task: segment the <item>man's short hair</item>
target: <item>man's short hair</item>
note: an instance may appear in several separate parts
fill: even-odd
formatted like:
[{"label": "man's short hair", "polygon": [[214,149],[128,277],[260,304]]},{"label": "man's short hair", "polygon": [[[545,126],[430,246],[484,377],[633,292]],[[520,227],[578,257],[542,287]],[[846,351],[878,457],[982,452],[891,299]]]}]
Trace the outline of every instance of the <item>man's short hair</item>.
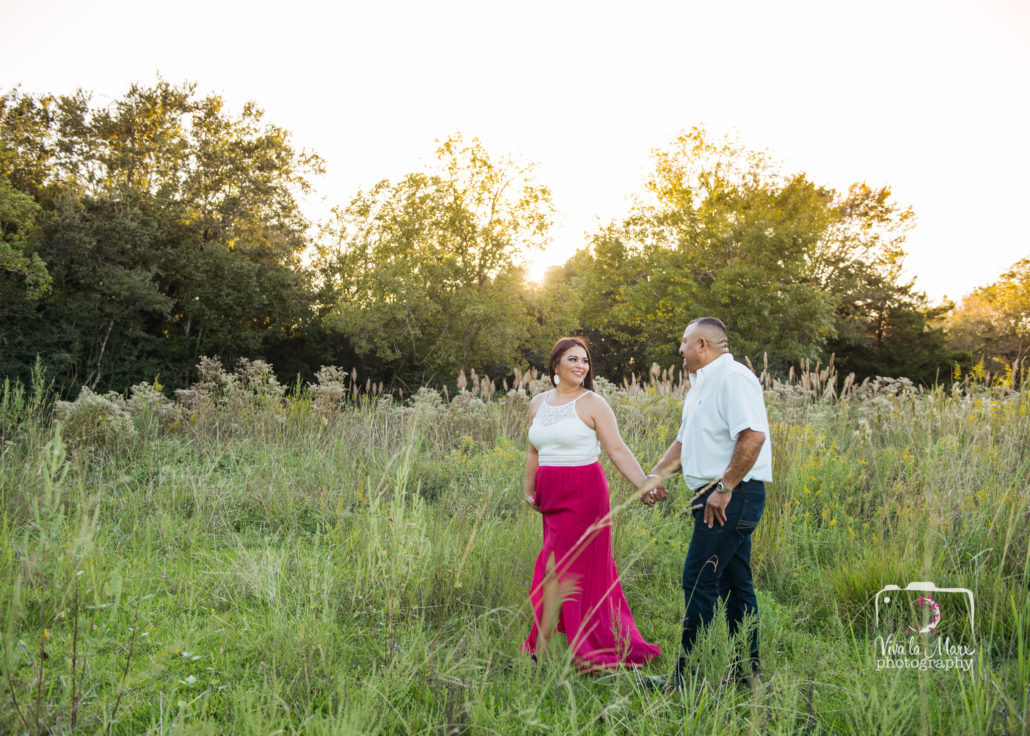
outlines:
[{"label": "man's short hair", "polygon": [[726,326],[720,319],[713,317],[704,317],[693,320],[688,326],[688,329],[693,326],[702,326],[708,328],[712,328],[718,331],[724,341],[728,342],[728,332]]}]

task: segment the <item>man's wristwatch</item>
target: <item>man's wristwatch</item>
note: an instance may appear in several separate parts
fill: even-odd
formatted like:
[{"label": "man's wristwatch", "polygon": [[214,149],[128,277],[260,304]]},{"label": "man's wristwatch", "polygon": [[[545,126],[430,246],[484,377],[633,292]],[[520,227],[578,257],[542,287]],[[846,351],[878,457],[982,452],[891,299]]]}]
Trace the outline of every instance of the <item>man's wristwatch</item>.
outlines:
[{"label": "man's wristwatch", "polygon": [[715,490],[720,493],[731,493],[733,489],[726,486],[724,484],[721,480],[715,487]]}]

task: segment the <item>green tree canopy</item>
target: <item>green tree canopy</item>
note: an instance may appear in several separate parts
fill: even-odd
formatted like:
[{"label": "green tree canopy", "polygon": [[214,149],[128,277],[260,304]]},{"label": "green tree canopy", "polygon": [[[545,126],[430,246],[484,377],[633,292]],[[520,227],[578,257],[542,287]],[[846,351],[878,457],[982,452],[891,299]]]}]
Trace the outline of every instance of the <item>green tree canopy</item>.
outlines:
[{"label": "green tree canopy", "polygon": [[322,270],[336,303],[326,322],[348,338],[360,355],[375,356],[398,380],[449,380],[462,368],[503,374],[515,367],[539,330],[534,327],[533,302],[544,303],[547,296],[532,297],[524,288],[525,274],[517,264],[521,255],[546,243],[553,213],[549,189],[533,181],[530,168],[506,159],[492,160],[480,143],[453,136],[439,145],[435,170],[409,174],[396,183],[383,181],[370,190],[359,193],[346,208],[338,209],[323,235]]},{"label": "green tree canopy", "polygon": [[994,283],[977,289],[964,298],[960,306],[949,320],[949,337],[954,348],[966,354],[973,362],[983,359],[987,368],[996,371],[1006,369],[1011,372],[1014,385],[1018,387],[1025,368],[1025,361],[1030,350],[1030,259],[1025,258],[1017,262]]},{"label": "green tree canopy", "polygon": [[869,332],[880,329],[881,341],[888,335],[884,322],[896,333],[908,330],[924,335],[928,329],[916,294],[899,280],[904,230],[912,215],[890,201],[890,192],[856,184],[846,196],[811,182],[805,174],[784,175],[764,153],[749,150],[730,140],[713,142],[704,130],[697,128],[678,137],[668,149],[655,151],[655,169],[646,184],[647,194],[622,222],[608,226],[594,236],[591,247],[570,260],[566,274],[583,296],[582,324],[610,366],[645,371],[653,361],[665,366],[678,361],[674,351],[683,328],[691,319],[706,315],[720,316],[731,327],[731,349],[740,357],[762,360],[764,353],[777,365],[824,358],[844,333],[868,351]]},{"label": "green tree canopy", "polygon": [[0,171],[0,271],[19,276],[24,279],[25,293],[29,299],[39,299],[49,291],[51,279],[44,262],[32,248],[29,239],[35,228],[36,217],[40,208],[32,197],[15,189],[11,183],[9,175]]},{"label": "green tree canopy", "polygon": [[839,368],[856,373],[859,380],[873,375],[904,376],[927,384],[949,377],[948,367],[956,356],[946,348],[942,319],[953,305],[930,306],[925,296],[903,277],[904,256],[903,243],[915,220],[914,212],[893,202],[889,187],[874,188],[860,182],[851,186],[846,194],[836,197],[832,205],[829,223],[813,266],[819,282],[836,300],[835,335],[828,341],[825,351],[835,354]]},{"label": "green tree canopy", "polygon": [[683,329],[692,318],[717,314],[730,326],[732,350],[740,357],[760,358],[764,352],[786,362],[816,357],[832,331],[834,304],[809,271],[826,224],[829,194],[810,183],[803,175],[783,177],[774,170],[766,157],[728,142],[713,143],[701,129],[677,137],[670,149],[655,152],[655,169],[646,185],[648,199],[641,201],[621,224],[610,226],[595,236],[591,253],[580,255],[573,268],[580,291],[595,292],[585,299],[584,321],[595,341],[604,344],[612,360],[640,371],[656,362],[665,365],[678,361],[674,352]]},{"label": "green tree canopy", "polygon": [[199,97],[193,84],[174,86],[161,80],[153,87],[132,86],[126,95],[105,106],[94,105],[88,94],[32,97],[13,90],[0,101],[0,179],[36,202],[39,236],[22,258],[44,261],[54,282],[51,294],[29,309],[22,303],[31,286],[6,275],[0,304],[2,339],[9,348],[7,371],[24,372],[39,352],[67,382],[122,385],[124,377],[161,374],[171,383],[185,380],[200,354],[219,355],[228,361],[258,352],[296,331],[310,316],[309,275],[300,264],[308,226],[297,200],[309,187],[308,177],[322,171],[320,158],[293,148],[288,132],[264,122],[262,110],[249,103],[238,116],[230,114],[218,96]]},{"label": "green tree canopy", "polygon": [[[320,363],[347,365],[396,386],[449,381],[463,368],[499,377],[528,362],[542,366],[554,338],[583,332],[591,340],[598,372],[615,379],[680,362],[675,350],[683,327],[694,317],[717,314],[730,325],[732,351],[755,362],[767,353],[774,367],[837,355],[839,367],[864,375],[903,375],[930,382],[949,357],[939,324],[948,306],[933,308],[902,276],[904,238],[915,216],[892,200],[890,189],[856,184],[843,194],[817,184],[803,173],[787,174],[769,156],[694,128],[657,152],[641,198],[625,217],[597,231],[583,249],[539,285],[529,284],[519,263],[549,240],[554,211],[550,193],[528,166],[490,156],[478,141],[455,136],[440,143],[434,166],[360,192],[315,230],[299,204],[324,166],[318,156],[295,147],[288,132],[267,122],[255,103],[231,113],[220,96],[199,96],[194,85],[157,82],[101,104],[84,91],[62,96],[25,94],[16,88],[0,97],[0,372],[24,379],[39,354],[63,387],[121,388],[158,374],[171,387],[187,381],[200,356],[268,358],[282,371],[311,375]],[[1008,365],[1026,355],[1013,285],[971,296],[963,315],[990,314],[991,328],[954,328],[983,342],[964,350],[988,350]]]}]

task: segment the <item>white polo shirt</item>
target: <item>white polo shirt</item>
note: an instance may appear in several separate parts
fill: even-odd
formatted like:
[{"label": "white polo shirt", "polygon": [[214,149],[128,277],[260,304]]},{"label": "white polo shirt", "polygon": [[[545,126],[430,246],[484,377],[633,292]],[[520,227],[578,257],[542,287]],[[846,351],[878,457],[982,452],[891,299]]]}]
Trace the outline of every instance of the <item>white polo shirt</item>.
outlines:
[{"label": "white polo shirt", "polygon": [[691,386],[683,401],[682,420],[677,439],[682,443],[681,460],[684,479],[690,489],[697,489],[720,477],[729,465],[739,433],[746,428],[761,432],[766,436],[755,464],[742,480],[772,481],[772,454],[769,428],[761,383],[747,367],[735,361],[730,353],[725,353],[690,376]]}]

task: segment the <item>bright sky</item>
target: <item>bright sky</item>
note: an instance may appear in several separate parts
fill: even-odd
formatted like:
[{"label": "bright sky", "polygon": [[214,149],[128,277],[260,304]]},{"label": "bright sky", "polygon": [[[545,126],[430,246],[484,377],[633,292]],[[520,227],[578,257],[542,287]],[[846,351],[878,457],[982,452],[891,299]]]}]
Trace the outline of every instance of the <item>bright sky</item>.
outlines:
[{"label": "bright sky", "polygon": [[1030,238],[1021,219],[1030,204],[1030,4],[1025,0],[874,0],[854,4],[821,0],[743,0],[660,2],[471,1],[205,2],[148,3],[137,0],[0,0],[0,92],[20,82],[25,93],[69,93],[80,87],[95,91],[99,102],[122,95],[133,80],[150,85],[159,73],[170,82],[196,81],[200,92],[222,94],[237,110],[247,98],[259,102],[273,122],[292,131],[297,144],[323,155],[330,171],[316,186],[331,204],[345,204],[358,189],[425,167],[437,140],[456,132],[479,138],[490,152],[539,163],[538,178],[551,186],[563,219],[539,265],[564,262],[600,223],[622,217],[649,170],[651,148],[666,146],[678,132],[703,123],[714,134],[735,133],[747,147],[769,150],[789,171],[804,170],[816,182],[842,189],[854,181],[891,186],[897,201],[914,206],[919,223],[907,242],[909,272],[932,299],[959,298],[974,287],[992,282],[1014,261],[1030,255]]}]

